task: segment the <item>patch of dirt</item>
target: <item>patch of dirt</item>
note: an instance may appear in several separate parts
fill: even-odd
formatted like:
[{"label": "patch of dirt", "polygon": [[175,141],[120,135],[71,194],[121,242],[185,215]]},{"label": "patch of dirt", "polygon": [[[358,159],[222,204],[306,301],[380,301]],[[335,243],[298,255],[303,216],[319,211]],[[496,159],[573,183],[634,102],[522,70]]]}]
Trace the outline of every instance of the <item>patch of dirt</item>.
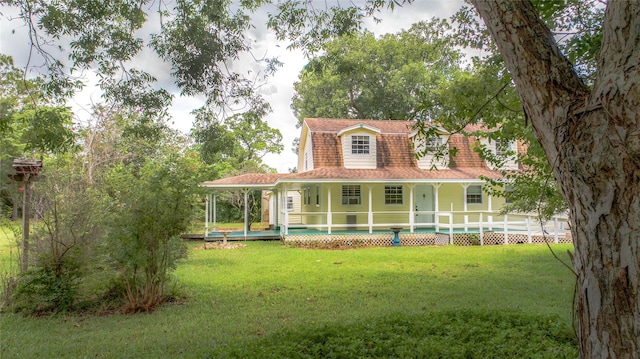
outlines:
[{"label": "patch of dirt", "polygon": [[207,249],[205,250],[214,249],[236,249],[244,247],[246,247],[246,244],[236,243],[231,243],[229,242],[226,244],[215,242],[217,243],[207,243],[205,249],[205,245],[193,247],[194,250],[202,250]]}]

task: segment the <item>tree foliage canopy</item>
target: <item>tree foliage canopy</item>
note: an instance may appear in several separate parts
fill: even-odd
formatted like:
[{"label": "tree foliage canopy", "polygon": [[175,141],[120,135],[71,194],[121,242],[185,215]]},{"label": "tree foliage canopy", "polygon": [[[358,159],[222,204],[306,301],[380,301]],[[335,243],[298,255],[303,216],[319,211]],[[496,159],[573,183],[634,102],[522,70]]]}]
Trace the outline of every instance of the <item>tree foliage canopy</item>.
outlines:
[{"label": "tree foliage canopy", "polygon": [[436,88],[450,77],[458,69],[461,55],[454,48],[450,38],[444,35],[449,29],[446,23],[440,20],[413,24],[409,30],[394,34],[386,34],[377,39],[369,32],[346,35],[322,45],[323,54],[310,60],[299,76],[299,81],[294,84],[296,93],[293,99],[292,107],[301,124],[302,120],[307,117],[364,118],[368,119],[427,120],[421,106],[424,98],[431,98]]}]

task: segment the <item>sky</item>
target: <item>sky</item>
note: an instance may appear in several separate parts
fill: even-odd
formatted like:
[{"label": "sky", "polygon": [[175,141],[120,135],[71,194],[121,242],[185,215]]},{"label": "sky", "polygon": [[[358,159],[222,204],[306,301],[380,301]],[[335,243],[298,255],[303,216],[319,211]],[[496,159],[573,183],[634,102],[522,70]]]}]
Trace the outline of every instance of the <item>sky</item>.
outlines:
[{"label": "sky", "polygon": [[[308,61],[300,50],[292,51],[287,49],[287,43],[278,42],[273,33],[267,30],[264,25],[267,11],[259,12],[255,16],[255,27],[249,30],[248,37],[254,44],[253,53],[257,55],[263,54],[267,57],[277,57],[285,64],[260,88],[260,92],[271,105],[273,111],[265,119],[271,127],[278,129],[282,133],[284,150],[279,154],[267,154],[263,159],[264,163],[282,173],[286,173],[292,168],[297,166],[297,155],[292,152],[292,143],[299,135],[300,129],[296,128],[297,120],[290,107],[294,91],[294,85],[301,70]],[[388,33],[395,33],[408,28],[414,23],[434,17],[449,18],[463,5],[463,0],[416,0],[411,4],[396,8],[392,11],[384,9],[377,17],[383,20],[377,24],[371,19],[366,20],[364,27],[378,36]],[[173,122],[172,126],[186,133],[191,127],[194,117],[189,113],[204,104],[204,98],[180,96],[171,79],[168,66],[147,53],[142,53],[134,60],[144,63],[146,68],[158,78],[159,85],[175,89],[175,97],[170,112]],[[0,7],[0,53],[12,56],[17,67],[23,66],[27,63],[29,49],[24,26],[17,21],[8,21],[12,14],[10,9]],[[94,86],[89,85],[69,103],[78,117],[88,116],[87,110],[91,104],[100,102],[100,90]],[[234,67],[255,67],[257,71],[259,65],[247,59],[237,62]],[[94,83],[95,75],[87,72],[86,80],[89,84]],[[324,6],[326,0],[318,0]]]}]

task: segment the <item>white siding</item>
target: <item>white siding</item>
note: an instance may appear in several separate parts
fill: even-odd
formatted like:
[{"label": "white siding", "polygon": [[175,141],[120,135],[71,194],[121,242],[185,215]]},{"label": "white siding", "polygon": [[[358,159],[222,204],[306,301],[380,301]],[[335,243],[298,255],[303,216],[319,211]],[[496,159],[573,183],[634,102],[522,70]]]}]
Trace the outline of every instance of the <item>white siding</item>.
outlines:
[{"label": "white siding", "polygon": [[[422,169],[429,170],[434,168],[437,169],[448,169],[448,158],[449,156],[448,151],[440,157],[442,158],[437,158],[433,153],[429,153],[421,157],[417,158],[418,167]],[[414,147],[415,153],[422,153],[425,148],[425,141],[424,137],[420,136],[421,137],[416,136],[414,139]],[[448,140],[448,136],[439,136],[440,144],[444,144]]]},{"label": "white siding", "polygon": [[300,192],[296,191],[287,191],[287,197],[293,197],[293,209],[287,209],[289,212],[289,223],[296,224],[301,223],[301,216],[293,214],[291,213],[300,213],[302,209],[302,197]]},{"label": "white siding", "polygon": [[[486,162],[490,168],[494,170],[505,169],[518,170],[517,155],[513,155],[508,157],[505,162],[503,166],[499,168],[491,163]],[[496,155],[497,151],[496,141],[485,138],[481,138],[480,141],[481,145],[485,146],[489,150]],[[517,152],[517,145],[514,141],[509,144],[509,151]]]},{"label": "white siding", "polygon": [[[377,152],[376,141],[376,134],[369,131],[357,130],[342,135],[342,151],[344,158],[344,167],[351,169],[375,169],[377,166],[376,150]],[[369,136],[369,154],[352,154],[352,136]]]},{"label": "white siding", "polygon": [[299,172],[309,171],[314,169],[313,154],[313,147],[311,135],[311,132],[307,132],[304,151],[303,150],[303,155],[301,163],[301,168],[298,169]]}]

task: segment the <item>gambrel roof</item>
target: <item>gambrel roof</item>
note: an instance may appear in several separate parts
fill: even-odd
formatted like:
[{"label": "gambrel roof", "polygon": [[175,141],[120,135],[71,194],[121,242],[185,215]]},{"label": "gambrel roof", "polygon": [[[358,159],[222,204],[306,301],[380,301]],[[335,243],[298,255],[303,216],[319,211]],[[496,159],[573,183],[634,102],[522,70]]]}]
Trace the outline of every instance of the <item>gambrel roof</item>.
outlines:
[{"label": "gambrel roof", "polygon": [[[282,182],[292,183],[313,182],[369,182],[388,181],[401,182],[405,181],[418,182],[452,182],[479,181],[479,177],[497,178],[501,177],[500,172],[492,170],[474,149],[479,143],[477,138],[454,134],[448,136],[449,150],[456,148],[456,154],[451,159],[449,167],[437,170],[420,168],[413,149],[416,134],[415,121],[306,118],[303,122],[299,156],[303,156],[307,140],[311,142],[310,146],[314,168],[299,173],[279,174],[254,174],[222,179],[217,181],[205,182],[203,186],[241,188],[242,186],[256,188],[270,184],[274,186]],[[345,134],[359,129],[370,134],[375,140],[376,157],[375,168],[366,169],[360,168],[346,168],[344,164],[343,142]],[[474,125],[466,131],[471,132],[478,130],[481,126]]]}]

